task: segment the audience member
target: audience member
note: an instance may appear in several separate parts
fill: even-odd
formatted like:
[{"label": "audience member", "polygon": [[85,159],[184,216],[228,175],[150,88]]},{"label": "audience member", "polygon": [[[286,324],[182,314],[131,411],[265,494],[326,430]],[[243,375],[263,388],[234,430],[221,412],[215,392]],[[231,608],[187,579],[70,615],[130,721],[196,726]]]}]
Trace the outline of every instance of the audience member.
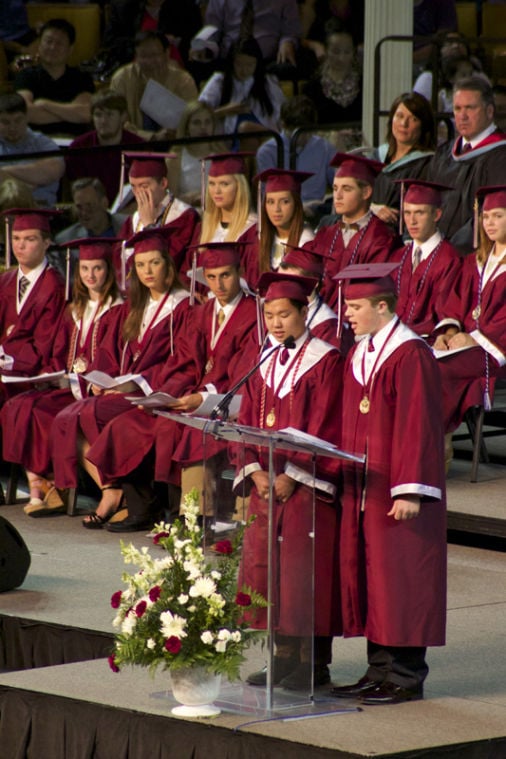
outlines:
[{"label": "audience member", "polygon": [[457,139],[445,143],[439,147],[427,167],[426,179],[456,188],[447,194],[440,225],[441,232],[463,253],[469,253],[472,249],[472,217],[474,198],[479,187],[500,184],[504,179],[504,167],[506,160],[506,135],[497,128],[494,119],[495,106],[492,89],[483,79],[474,77],[459,82],[454,88],[453,105]]},{"label": "audience member", "polygon": [[458,278],[461,260],[457,251],[448,241],[444,239],[438,229],[438,222],[441,217],[445,191],[451,188],[417,179],[407,178],[399,181],[403,186],[403,221],[410,240],[399,253],[391,257],[400,261],[399,267],[395,273],[398,297],[396,312],[402,322],[417,334],[425,338],[432,334],[435,327],[443,315],[447,300]]},{"label": "audience member", "polygon": [[48,134],[73,135],[82,133],[90,127],[90,107],[91,95],[95,90],[93,81],[90,75],[82,72],[76,67],[67,66],[71,54],[76,34],[74,26],[64,19],[55,18],[47,22],[42,28],[38,50],[38,64],[19,71],[14,80],[14,87],[24,98],[28,107],[28,121]]},{"label": "audience member", "polygon": [[99,90],[91,99],[91,112],[94,130],[77,137],[68,147],[72,149],[91,149],[78,155],[66,154],[65,158],[67,179],[71,181],[90,176],[98,178],[105,187],[109,203],[111,206],[117,197],[120,185],[121,173],[121,152],[119,148],[109,150],[93,151],[94,147],[102,147],[144,143],[142,138],[124,128],[128,117],[126,99],[121,95],[110,90]]},{"label": "audience member", "polygon": [[352,35],[335,20],[331,19],[325,26],[325,54],[313,76],[303,85],[302,92],[311,98],[315,105],[318,113],[318,121],[321,125],[336,122],[360,121],[362,114],[362,81],[361,72]]},{"label": "audience member", "polygon": [[475,254],[467,256],[463,263],[461,275],[448,295],[443,312],[444,316],[437,326],[434,347],[442,352],[439,362],[442,379],[445,431],[450,434],[459,426],[467,409],[475,405],[490,409],[495,382],[498,376],[506,377],[506,305],[505,301],[506,285],[506,186],[481,187],[476,194],[482,208],[476,223],[479,227],[479,243]]},{"label": "audience member", "polygon": [[85,372],[94,359],[97,349],[106,335],[109,311],[122,302],[118,295],[112,260],[112,244],[104,238],[91,238],[77,241],[79,249],[79,267],[74,281],[72,301],[62,315],[62,319],[55,331],[55,338],[51,358],[42,371],[53,372],[66,370],[69,384],[64,388],[37,388],[16,396],[7,402],[2,412],[3,456],[5,460],[23,466],[27,471],[30,499],[24,510],[30,517],[38,517],[56,513],[64,510],[64,502],[52,483],[52,468],[50,452],[50,429],[55,415],[71,403],[83,397],[83,387],[79,381],[79,375]]},{"label": "audience member", "polygon": [[364,37],[364,0],[302,0],[299,5],[303,30],[303,39],[302,44],[312,50],[317,59],[321,60],[325,54],[326,27],[328,22],[333,21],[349,31],[356,42],[361,48]]},{"label": "audience member", "polygon": [[195,207],[199,206],[201,202],[202,168],[201,160],[211,152],[218,152],[223,149],[222,145],[215,142],[212,138],[216,130],[216,122],[213,109],[204,103],[197,100],[188,103],[179,123],[175,139],[209,137],[208,141],[192,143],[174,146],[173,151],[174,157],[167,160],[167,176],[169,186],[177,197]]},{"label": "audience member", "polygon": [[[413,26],[413,35],[421,37],[433,37],[437,34],[450,31],[457,32],[458,24],[455,0],[413,0],[414,9]],[[433,43],[420,40],[414,44],[413,60],[415,64],[415,72],[429,61],[433,52]]]},{"label": "audience member", "polygon": [[15,56],[22,55],[31,55],[37,44],[37,34],[29,25],[26,4],[26,0],[3,0],[0,9],[0,45],[3,43],[7,58],[10,62]]},{"label": "audience member", "polygon": [[[19,93],[0,94],[0,156],[52,151],[58,150],[58,145],[48,137],[39,132],[35,132],[28,126],[27,107],[25,100]],[[0,183],[9,178],[20,180],[29,185],[38,204],[48,206],[54,205],[57,199],[60,178],[64,175],[65,168],[63,158],[53,157],[23,160],[18,158],[14,162],[0,161]]]},{"label": "audience member", "polygon": [[224,72],[216,72],[204,86],[199,96],[199,100],[214,108],[216,118],[222,121],[224,134],[233,134],[239,131],[250,131],[255,128],[279,130],[280,107],[284,99],[284,95],[275,77],[266,73],[260,47],[255,39],[247,39],[233,44],[227,56]]},{"label": "audience member", "polygon": [[127,103],[128,120],[125,127],[145,138],[158,140],[174,136],[174,131],[164,128],[141,110],[141,100],[149,80],[153,80],[167,89],[175,95],[185,101],[191,101],[198,97],[197,88],[190,74],[177,66],[169,60],[167,55],[168,41],[162,34],[147,31],[138,33],[135,38],[135,54],[133,62],[123,66],[115,72],[110,82],[110,88],[125,98]]},{"label": "audience member", "polygon": [[[55,210],[38,209],[11,209],[2,213],[8,219],[12,238],[5,242],[11,246],[18,265],[0,275],[0,372],[29,376],[36,375],[49,362],[56,333],[55,326],[59,321],[64,305],[64,284],[59,274],[47,264],[46,252],[51,242],[50,218],[55,215]],[[0,382],[0,403],[3,404],[7,397],[16,391]],[[7,256],[6,267],[11,264]]]},{"label": "audience member", "polygon": [[84,177],[73,181],[71,188],[73,207],[73,211],[77,219],[75,223],[59,232],[55,237],[55,243],[62,244],[76,239],[97,237],[100,238],[114,238],[118,236],[121,228],[127,218],[124,214],[110,214],[108,200],[104,186],[98,178]]},{"label": "audience member", "polygon": [[[302,185],[301,195],[306,213],[310,215],[312,210],[322,204],[328,186],[332,184],[334,172],[330,165],[331,159],[336,150],[331,143],[310,130],[301,133],[297,140],[295,148],[296,155],[295,170],[309,172],[314,175]],[[311,99],[301,94],[284,102],[281,107],[280,117],[282,129],[281,134],[284,151],[284,161],[283,168],[290,169],[290,142],[293,132],[300,127],[315,127],[318,119],[317,111]],[[274,139],[270,139],[261,146],[257,153],[257,168],[259,173],[278,166],[277,153],[277,144]]]},{"label": "audience member", "polygon": [[422,699],[427,672],[426,647],[445,645],[446,607],[446,520],[442,417],[438,366],[427,344],[395,317],[395,284],[389,275],[372,273],[372,267],[356,266],[339,272],[345,284],[346,315],[358,340],[345,368],[343,393],[342,447],[364,456],[365,464],[343,461],[343,505],[340,550],[343,626],[345,637],[365,635],[367,642],[367,671],[356,684],[332,688],[332,695],[341,698],[357,698],[366,705],[394,704]]},{"label": "audience member", "polygon": [[376,158],[385,164],[376,180],[373,195],[372,211],[381,219],[395,227],[399,223],[400,196],[400,186],[395,180],[407,177],[413,179],[424,178],[428,164],[432,157],[436,146],[435,125],[431,104],[423,97],[414,91],[402,94],[395,98],[390,108],[387,125],[386,143],[380,145],[375,154]]}]

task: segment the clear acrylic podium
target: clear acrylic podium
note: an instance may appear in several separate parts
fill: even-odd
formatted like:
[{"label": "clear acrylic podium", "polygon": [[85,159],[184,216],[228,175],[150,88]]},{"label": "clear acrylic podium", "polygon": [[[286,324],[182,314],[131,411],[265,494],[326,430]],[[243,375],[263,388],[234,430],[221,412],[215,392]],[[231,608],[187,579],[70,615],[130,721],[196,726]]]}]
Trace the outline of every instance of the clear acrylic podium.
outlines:
[{"label": "clear acrylic podium", "polygon": [[[307,706],[315,704],[313,667],[315,616],[315,565],[319,560],[317,540],[315,540],[317,522],[328,512],[329,524],[336,519],[334,503],[317,501],[315,484],[317,483],[316,462],[318,457],[363,462],[363,457],[342,451],[330,443],[290,428],[286,430],[268,430],[196,416],[161,411],[157,413],[202,432],[205,469],[210,481],[219,481],[223,474],[223,455],[230,447],[234,447],[235,470],[240,473],[244,468],[247,452],[256,449],[265,464],[261,467],[268,472],[269,491],[265,506],[265,514],[257,517],[253,525],[246,530],[243,548],[243,562],[248,562],[249,530],[256,530],[259,537],[265,537],[265,565],[259,571],[264,587],[255,587],[266,596],[268,603],[265,619],[253,625],[266,630],[266,687],[251,686],[246,684],[223,684],[220,698],[217,702],[223,709],[267,718],[295,710],[307,711]],[[300,535],[296,535],[297,555],[287,558],[294,576],[289,584],[297,588],[296,602],[283,601],[282,587],[285,579],[279,571],[287,550],[278,531],[283,504],[277,501],[274,490],[274,484],[280,456],[285,462],[300,462],[302,455],[305,465],[306,481],[298,486],[302,488],[303,528]],[[300,639],[311,657],[307,682],[298,690],[274,689],[273,666],[275,644],[280,642],[278,623],[282,615],[290,617],[292,627],[288,639]],[[218,504],[205,504],[204,513],[216,529],[220,519]],[[327,698],[323,711],[342,711],[342,705],[335,699]],[[235,519],[246,520],[246,509],[243,505],[235,505]],[[247,489],[242,486],[242,498],[238,499],[241,504],[246,503]],[[208,499],[213,497],[213,487],[206,487],[205,492]],[[245,476],[240,485],[245,486],[249,478]],[[259,540],[255,537],[255,545],[258,553]],[[263,521],[257,530],[256,520]],[[333,584],[330,576],[326,585]],[[337,568],[334,578],[338,582]]]}]

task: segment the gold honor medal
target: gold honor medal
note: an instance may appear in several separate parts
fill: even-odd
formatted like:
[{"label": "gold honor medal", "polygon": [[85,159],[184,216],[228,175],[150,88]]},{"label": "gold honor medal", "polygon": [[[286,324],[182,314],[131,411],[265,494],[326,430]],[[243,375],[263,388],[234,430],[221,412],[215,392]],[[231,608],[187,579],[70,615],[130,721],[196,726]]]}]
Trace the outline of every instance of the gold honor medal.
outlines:
[{"label": "gold honor medal", "polygon": [[269,427],[273,427],[275,423],[276,419],[276,418],[274,410],[273,408],[268,414],[266,418],[266,425]]},{"label": "gold honor medal", "polygon": [[15,325],[9,325],[6,330],[6,336],[10,336],[15,327]]},{"label": "gold honor medal", "polygon": [[212,356],[207,362],[205,366],[205,374],[208,374],[214,367],[214,360]]},{"label": "gold honor medal", "polygon": [[361,400],[359,405],[359,409],[362,414],[368,414],[370,410],[370,401],[368,397],[364,396]]},{"label": "gold honor medal", "polygon": [[86,371],[88,367],[88,360],[83,356],[79,356],[74,362],[72,367],[74,372],[78,374],[82,373]]},{"label": "gold honor medal", "polygon": [[481,309],[480,305],[478,305],[473,309],[472,314],[472,316],[475,320],[479,318],[481,314]]}]

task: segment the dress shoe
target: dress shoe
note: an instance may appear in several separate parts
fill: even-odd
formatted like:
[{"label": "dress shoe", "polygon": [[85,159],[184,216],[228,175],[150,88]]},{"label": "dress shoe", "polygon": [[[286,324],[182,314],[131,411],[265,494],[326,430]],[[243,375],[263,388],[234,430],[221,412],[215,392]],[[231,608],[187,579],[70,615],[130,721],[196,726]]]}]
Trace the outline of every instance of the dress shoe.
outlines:
[{"label": "dress shoe", "polygon": [[137,517],[130,516],[121,521],[109,522],[104,527],[109,531],[115,533],[146,531],[150,531],[153,527],[154,523],[153,518]]},{"label": "dress shoe", "polygon": [[364,693],[360,698],[361,703],[367,705],[393,704],[423,699],[423,686],[413,689],[408,689],[389,681],[385,681],[374,689]]},{"label": "dress shoe", "polygon": [[[291,672],[280,681],[280,686],[288,690],[309,690],[311,681],[311,663],[306,662],[302,662]],[[313,687],[319,687],[330,683],[330,673],[327,665],[315,665],[313,673]]]},{"label": "dress shoe", "polygon": [[357,682],[348,686],[338,686],[331,689],[331,695],[337,698],[356,698],[363,694],[365,694],[379,687],[380,683],[369,678],[365,675]]},{"label": "dress shoe", "polygon": [[[294,670],[298,665],[298,661],[288,657],[274,657],[273,662],[273,685],[279,685],[281,680]],[[267,683],[267,667],[262,668],[264,669],[252,673],[246,677],[246,681],[249,685],[265,687]]]}]

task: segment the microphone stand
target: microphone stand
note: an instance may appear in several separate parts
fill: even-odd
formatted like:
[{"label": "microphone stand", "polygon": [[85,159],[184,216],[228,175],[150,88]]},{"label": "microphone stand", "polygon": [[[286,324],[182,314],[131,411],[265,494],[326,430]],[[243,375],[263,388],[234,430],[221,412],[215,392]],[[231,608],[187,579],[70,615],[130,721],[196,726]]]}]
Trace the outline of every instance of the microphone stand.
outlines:
[{"label": "microphone stand", "polygon": [[289,336],[282,342],[277,345],[269,351],[248,371],[246,375],[239,380],[224,396],[216,405],[211,412],[210,416],[210,420],[216,420],[221,411],[221,421],[228,421],[229,408],[232,398],[237,392],[260,366],[277,351],[283,348],[291,348],[295,347],[295,341],[293,337]]}]

